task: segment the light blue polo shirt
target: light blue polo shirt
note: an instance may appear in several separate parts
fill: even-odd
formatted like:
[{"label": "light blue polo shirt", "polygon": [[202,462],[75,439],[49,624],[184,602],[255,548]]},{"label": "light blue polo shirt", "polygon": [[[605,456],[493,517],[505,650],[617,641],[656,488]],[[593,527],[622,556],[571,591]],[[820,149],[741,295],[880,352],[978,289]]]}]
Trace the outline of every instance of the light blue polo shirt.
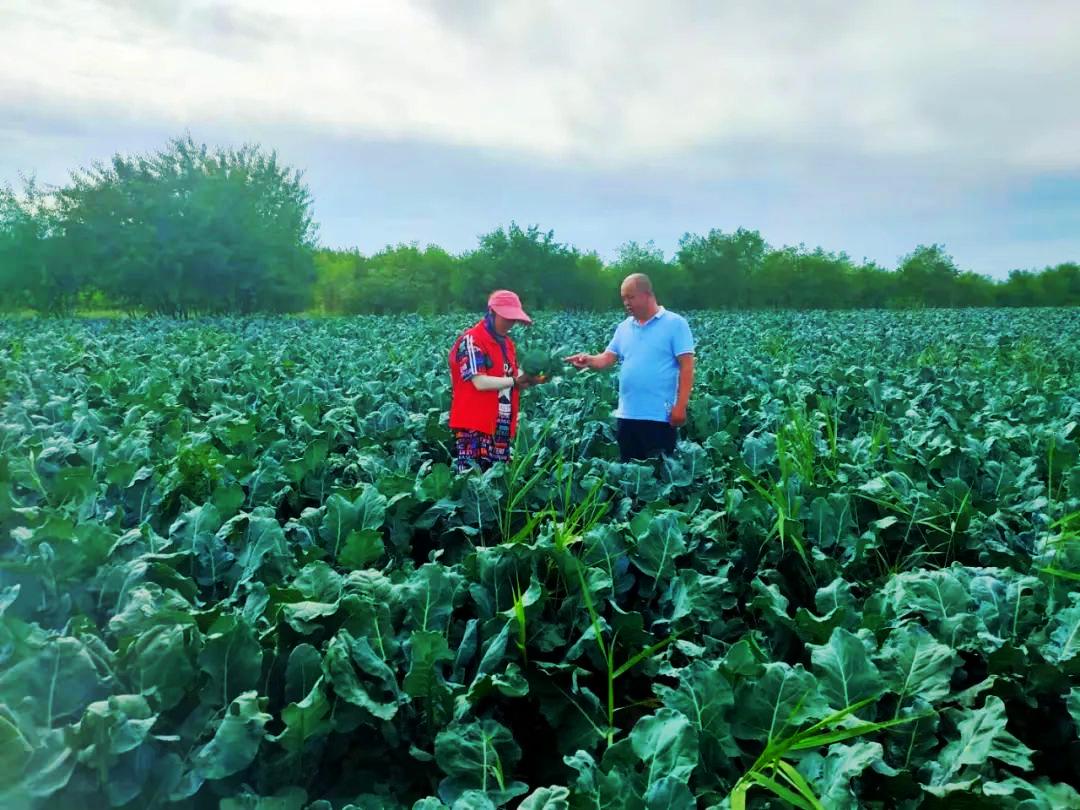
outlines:
[{"label": "light blue polo shirt", "polygon": [[616,414],[617,418],[667,422],[677,394],[679,373],[677,356],[694,352],[694,341],[688,322],[681,316],[660,307],[657,313],[642,325],[631,316],[619,324],[606,350],[617,355],[620,364],[619,385],[619,400]]}]

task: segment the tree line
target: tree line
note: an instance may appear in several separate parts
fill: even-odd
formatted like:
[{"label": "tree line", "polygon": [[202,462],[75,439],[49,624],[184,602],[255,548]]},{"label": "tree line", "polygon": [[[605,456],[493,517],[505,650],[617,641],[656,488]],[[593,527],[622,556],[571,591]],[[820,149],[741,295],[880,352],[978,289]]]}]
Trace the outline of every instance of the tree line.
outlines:
[{"label": "tree line", "polygon": [[755,229],[684,235],[670,258],[650,242],[623,244],[613,262],[559,241],[552,231],[513,223],[480,236],[475,249],[455,254],[436,246],[396,245],[370,255],[318,246],[310,192],[302,175],[259,146],[215,150],[186,136],[149,155],[122,155],[74,172],[66,186],[43,189],[30,180],[19,189],[0,188],[0,300],[5,308],[61,315],[88,308],[182,316],[200,313],[315,312],[330,314],[429,312],[476,309],[492,288],[511,287],[533,308],[605,309],[617,304],[618,281],[631,272],[648,273],[664,302],[679,308],[843,308],[1079,305],[1080,263],[1065,263],[1039,270],[1014,270],[1001,282],[960,268],[941,244],[919,245],[892,269],[819,248],[770,246]]}]

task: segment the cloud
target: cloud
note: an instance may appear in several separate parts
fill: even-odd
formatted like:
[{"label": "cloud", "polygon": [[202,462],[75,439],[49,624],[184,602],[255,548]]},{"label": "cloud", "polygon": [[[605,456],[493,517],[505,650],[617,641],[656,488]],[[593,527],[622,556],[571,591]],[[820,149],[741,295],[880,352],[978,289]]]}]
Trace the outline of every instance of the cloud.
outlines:
[{"label": "cloud", "polygon": [[1016,170],[1078,168],[1080,153],[1073,147],[1080,124],[1080,53],[1072,36],[1080,22],[1080,6],[1058,1],[1025,4],[894,2],[651,3],[640,0],[595,4],[512,0],[505,2],[254,2],[173,4],[155,0],[59,0],[49,4],[25,3],[6,13],[0,44],[13,63],[0,80],[0,94],[28,105],[62,101],[130,120],[273,122],[368,137],[418,139],[520,152],[544,159],[623,165],[676,158],[688,151],[716,153],[717,168],[735,171],[746,161],[723,163],[726,147],[759,144],[762,156],[786,149],[830,149],[839,155],[929,162],[957,174],[980,172],[987,165]]},{"label": "cloud", "polygon": [[[46,182],[61,182],[68,170],[119,151],[144,151],[183,131],[214,144],[256,141],[279,148],[285,161],[308,169],[325,240],[370,249],[404,238],[466,248],[480,232],[512,218],[555,228],[560,237],[611,256],[621,240],[654,238],[669,251],[686,229],[757,227],[775,244],[805,241],[891,264],[919,242],[945,241],[962,266],[993,273],[1080,255],[1080,49],[1075,47],[1080,4],[1038,0],[1019,5],[989,0],[882,2],[775,0],[757,3],[692,0],[571,3],[564,0],[393,0],[363,4],[348,0],[189,0],[10,0],[0,11],[0,181],[35,169]],[[1044,191],[1057,180],[1063,190],[1057,198]]]}]

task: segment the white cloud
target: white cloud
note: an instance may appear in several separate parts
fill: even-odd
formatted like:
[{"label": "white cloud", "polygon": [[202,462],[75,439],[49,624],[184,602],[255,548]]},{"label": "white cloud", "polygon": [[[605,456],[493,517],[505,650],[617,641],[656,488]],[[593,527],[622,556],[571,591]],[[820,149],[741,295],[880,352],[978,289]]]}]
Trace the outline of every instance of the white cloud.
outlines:
[{"label": "white cloud", "polygon": [[[865,2],[672,3],[466,2],[209,2],[182,4],[125,0],[27,0],[0,12],[0,52],[7,54],[0,78],[0,110],[71,110],[74,115],[147,125],[197,126],[206,122],[309,128],[346,136],[435,141],[600,165],[676,160],[686,152],[711,153],[717,171],[763,171],[772,157],[830,154],[832,160],[903,160],[958,174],[1080,168],[1080,49],[1076,48],[1080,6],[1071,2]],[[823,173],[819,163],[791,169]]]}]

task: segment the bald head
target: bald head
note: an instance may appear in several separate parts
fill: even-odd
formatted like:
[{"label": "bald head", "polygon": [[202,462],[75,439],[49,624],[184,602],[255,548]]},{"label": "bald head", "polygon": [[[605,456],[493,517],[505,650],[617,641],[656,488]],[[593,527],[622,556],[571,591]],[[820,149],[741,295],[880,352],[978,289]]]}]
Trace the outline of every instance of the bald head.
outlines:
[{"label": "bald head", "polygon": [[621,284],[620,293],[625,310],[637,320],[643,322],[652,317],[657,311],[658,307],[650,279],[645,274],[635,273],[627,276]]},{"label": "bald head", "polygon": [[647,275],[643,273],[634,273],[627,276],[622,283],[621,288],[623,290],[630,288],[639,293],[646,295],[653,295],[653,289],[651,281]]}]

